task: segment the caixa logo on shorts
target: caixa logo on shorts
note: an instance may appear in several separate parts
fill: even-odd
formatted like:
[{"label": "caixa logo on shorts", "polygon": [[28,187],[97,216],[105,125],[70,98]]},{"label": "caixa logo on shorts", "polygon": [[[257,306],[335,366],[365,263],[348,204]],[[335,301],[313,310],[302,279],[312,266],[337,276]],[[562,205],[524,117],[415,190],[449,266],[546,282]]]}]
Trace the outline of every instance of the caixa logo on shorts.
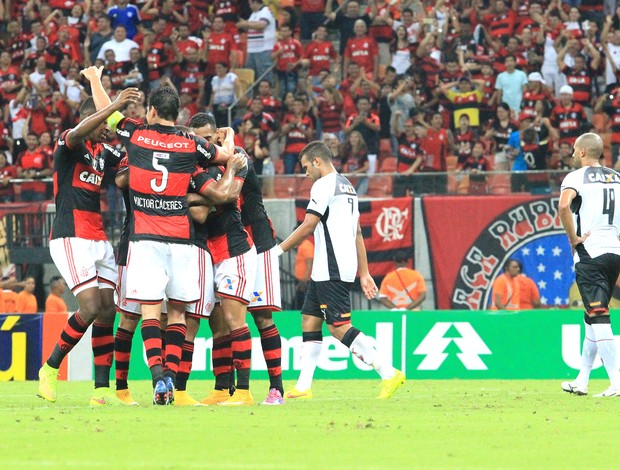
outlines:
[{"label": "caixa logo on shorts", "polygon": [[453,309],[479,310],[490,307],[493,282],[503,271],[503,266],[507,259],[512,258],[519,260],[523,265],[523,272],[537,284],[543,305],[563,306],[568,304],[568,290],[574,278],[570,248],[558,215],[558,198],[547,198],[519,204],[503,212],[482,230],[467,252],[460,266],[452,294],[451,305]]}]

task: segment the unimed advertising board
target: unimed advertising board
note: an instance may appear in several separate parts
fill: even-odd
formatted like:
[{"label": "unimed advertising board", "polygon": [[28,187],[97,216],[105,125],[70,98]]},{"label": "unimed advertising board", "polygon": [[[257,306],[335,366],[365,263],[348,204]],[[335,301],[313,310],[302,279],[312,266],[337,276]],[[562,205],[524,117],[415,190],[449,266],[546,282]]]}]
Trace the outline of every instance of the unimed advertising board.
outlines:
[{"label": "unimed advertising board", "polygon": [[[581,312],[574,310],[542,310],[518,312],[440,311],[424,312],[377,311],[367,312],[354,312],[354,324],[375,339],[380,350],[391,357],[395,366],[402,369],[410,379],[486,379],[565,378],[574,376],[579,366],[584,331]],[[0,380],[15,380],[34,379],[42,359],[41,344],[43,325],[43,315],[0,315]],[[323,347],[315,378],[377,379],[376,373],[356,358],[352,358],[347,348],[332,338],[325,329]],[[300,368],[301,334],[300,316],[298,312],[281,312],[273,315],[282,336],[283,355],[282,360],[283,376],[285,380],[296,380]],[[192,375],[192,379],[212,380],[211,361],[212,343],[207,323],[203,322],[196,340]],[[136,334],[134,339],[130,373],[130,379],[146,379],[150,377],[140,336]],[[252,378],[267,379],[267,373],[258,335],[248,316],[253,333]],[[604,370],[598,358],[593,373],[593,377],[604,377]],[[613,311],[612,323],[619,324],[620,316]],[[86,365],[93,362],[79,361]]]},{"label": "unimed advertising board", "polygon": [[[579,367],[584,330],[582,312],[570,310],[541,310],[510,313],[457,311],[409,312],[391,311],[354,312],[353,321],[358,328],[374,338],[382,352],[392,357],[395,367],[403,369],[408,377],[414,379],[487,379],[563,378],[573,377]],[[377,379],[376,372],[351,355],[347,348],[331,337],[325,327],[323,347],[315,378]],[[283,356],[282,361],[284,380],[296,380],[301,365],[300,356],[302,342],[300,313],[296,312],[281,312],[273,315],[282,337]],[[212,379],[211,364],[211,340],[208,325],[203,322],[196,340],[192,379]],[[150,377],[140,338],[136,335],[129,379],[145,379]],[[267,379],[267,370],[262,353],[259,337],[248,316],[253,335],[252,378]],[[592,377],[605,377],[602,365],[598,357]]]}]

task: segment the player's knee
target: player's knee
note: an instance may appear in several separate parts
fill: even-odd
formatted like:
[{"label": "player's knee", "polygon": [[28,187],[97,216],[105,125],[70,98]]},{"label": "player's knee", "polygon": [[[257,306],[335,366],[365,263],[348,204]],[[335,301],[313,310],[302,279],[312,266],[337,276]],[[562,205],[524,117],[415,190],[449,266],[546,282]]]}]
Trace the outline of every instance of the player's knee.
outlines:
[{"label": "player's knee", "polygon": [[88,322],[92,322],[100,315],[101,311],[101,302],[98,296],[89,296],[89,297],[80,299],[79,306],[80,317],[84,320]]},{"label": "player's knee", "polygon": [[267,328],[274,324],[272,313],[269,311],[256,311],[251,313],[256,327],[260,330]]},{"label": "player's knee", "polygon": [[121,313],[119,324],[119,328],[129,331],[134,332],[137,328],[138,322],[139,324],[140,317],[123,313]]}]

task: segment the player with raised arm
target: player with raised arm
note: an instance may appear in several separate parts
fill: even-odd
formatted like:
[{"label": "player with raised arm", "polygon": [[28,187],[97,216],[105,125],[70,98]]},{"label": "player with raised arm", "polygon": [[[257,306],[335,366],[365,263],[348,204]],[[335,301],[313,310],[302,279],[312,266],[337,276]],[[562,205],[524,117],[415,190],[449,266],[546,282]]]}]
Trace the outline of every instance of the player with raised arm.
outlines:
[{"label": "player with raised arm", "polygon": [[587,133],[577,138],[574,144],[573,157],[575,170],[567,175],[562,182],[558,209],[560,218],[569,240],[573,253],[577,285],[583,301],[584,309],[585,336],[582,352],[582,362],[579,374],[574,381],[562,382],[563,391],[580,395],[587,395],[590,372],[598,351],[611,382],[610,388],[594,397],[605,397],[620,396],[620,374],[616,357],[616,347],[609,312],[609,304],[620,270],[620,172],[601,166],[600,161],[604,147],[601,137],[593,133]]},{"label": "player with raised arm", "polygon": [[[272,312],[281,310],[280,284],[278,258],[272,251],[276,244],[275,231],[264,207],[260,182],[250,159],[241,147],[236,147],[235,151],[247,160],[248,170],[241,189],[241,217],[244,228],[252,238],[257,251],[257,270],[248,310],[251,314],[261,337],[261,344],[270,380],[268,396],[261,404],[267,405],[284,405],[281,365],[281,340],[279,332],[273,320]],[[221,376],[215,389],[210,397],[210,401],[227,400],[227,390],[224,386],[226,369],[231,362],[230,340],[228,333],[214,340],[213,348],[214,374]],[[200,113],[192,117],[189,124],[198,134],[210,141],[217,137],[215,120],[210,114]]]},{"label": "player with raised arm", "polygon": [[80,122],[77,126],[62,133],[57,141],[53,156],[54,166],[54,190],[56,213],[50,236],[50,253],[59,271],[78,300],[79,310],[69,318],[53,351],[40,370],[38,395],[48,401],[56,402],[58,370],[65,357],[81,339],[89,326],[93,324],[92,341],[95,369],[95,390],[90,401],[91,405],[104,405],[110,403],[109,377],[113,354],[114,291],[117,275],[113,251],[104,231],[100,205],[100,188],[105,168],[118,165],[122,155],[112,147],[102,143],[107,137],[109,130],[106,119],[128,103],[139,101],[139,92],[134,87],[122,91],[114,102],[97,111],[92,98],[85,99],[80,108]]},{"label": "player with raised arm", "polygon": [[[147,124],[143,124],[116,113],[107,119],[128,151],[130,200],[133,216],[130,225],[130,238],[127,267],[127,300],[141,303],[142,323],[141,329],[154,388],[153,403],[159,405],[173,404],[175,382],[186,332],[185,311],[186,304],[194,303],[199,299],[197,249],[193,242],[193,228],[189,214],[187,195],[191,177],[195,173],[198,161],[213,159],[226,152],[201,138],[181,131],[174,127],[180,104],[178,95],[171,87],[161,87],[150,93],[146,118]],[[101,68],[91,67],[85,75],[90,81],[98,107],[109,100],[101,84]],[[161,302],[167,297],[167,315],[165,363],[162,359],[162,340],[160,330]],[[232,177],[228,177],[228,184],[232,183]]]},{"label": "player with raised arm", "polygon": [[322,325],[325,321],[331,334],[349,348],[351,352],[363,362],[377,370],[382,380],[382,389],[378,398],[388,400],[405,381],[404,374],[392,366],[391,361],[375,348],[374,341],[351,324],[351,305],[350,292],[357,273],[359,271],[361,288],[368,299],[374,299],[377,293],[377,287],[369,272],[366,251],[359,222],[358,198],[355,189],[348,179],[336,171],[333,165],[331,150],[324,143],[316,141],[307,145],[300,153],[300,162],[308,178],[314,182],[304,221],[289,237],[275,248],[278,255],[298,245],[313,232],[315,241],[313,267],[302,310],[302,369],[296,386],[287,392],[286,398],[312,398],[311,383],[322,345]]}]

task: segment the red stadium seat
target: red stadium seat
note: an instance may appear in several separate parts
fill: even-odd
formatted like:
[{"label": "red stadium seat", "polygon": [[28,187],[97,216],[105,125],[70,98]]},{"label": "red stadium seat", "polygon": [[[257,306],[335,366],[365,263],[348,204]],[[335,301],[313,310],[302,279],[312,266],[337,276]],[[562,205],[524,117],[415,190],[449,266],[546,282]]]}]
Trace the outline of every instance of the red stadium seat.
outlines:
[{"label": "red stadium seat", "polygon": [[296,178],[292,176],[283,176],[275,178],[275,192],[277,198],[291,198],[295,197],[297,185]]},{"label": "red stadium seat", "polygon": [[379,160],[380,162],[387,158],[392,157],[394,156],[392,150],[391,143],[390,139],[382,139],[380,140],[379,151]]},{"label": "red stadium seat", "polygon": [[285,174],[284,173],[284,163],[282,159],[276,159],[278,160],[273,160],[274,164],[275,173],[279,175]]},{"label": "red stadium seat", "polygon": [[393,177],[391,176],[373,176],[369,178],[369,185],[367,195],[369,197],[383,198],[388,197],[392,197]]},{"label": "red stadium seat", "polygon": [[395,157],[389,157],[384,159],[381,163],[380,171],[381,173],[385,173],[396,172],[397,168],[397,158]]},{"label": "red stadium seat", "polygon": [[492,175],[488,177],[489,183],[489,189],[492,194],[507,194],[511,193],[511,186],[510,175],[502,174],[498,175]]},{"label": "red stadium seat", "polygon": [[310,198],[310,192],[313,182],[305,177],[301,178],[297,177],[296,197],[301,198]]}]

